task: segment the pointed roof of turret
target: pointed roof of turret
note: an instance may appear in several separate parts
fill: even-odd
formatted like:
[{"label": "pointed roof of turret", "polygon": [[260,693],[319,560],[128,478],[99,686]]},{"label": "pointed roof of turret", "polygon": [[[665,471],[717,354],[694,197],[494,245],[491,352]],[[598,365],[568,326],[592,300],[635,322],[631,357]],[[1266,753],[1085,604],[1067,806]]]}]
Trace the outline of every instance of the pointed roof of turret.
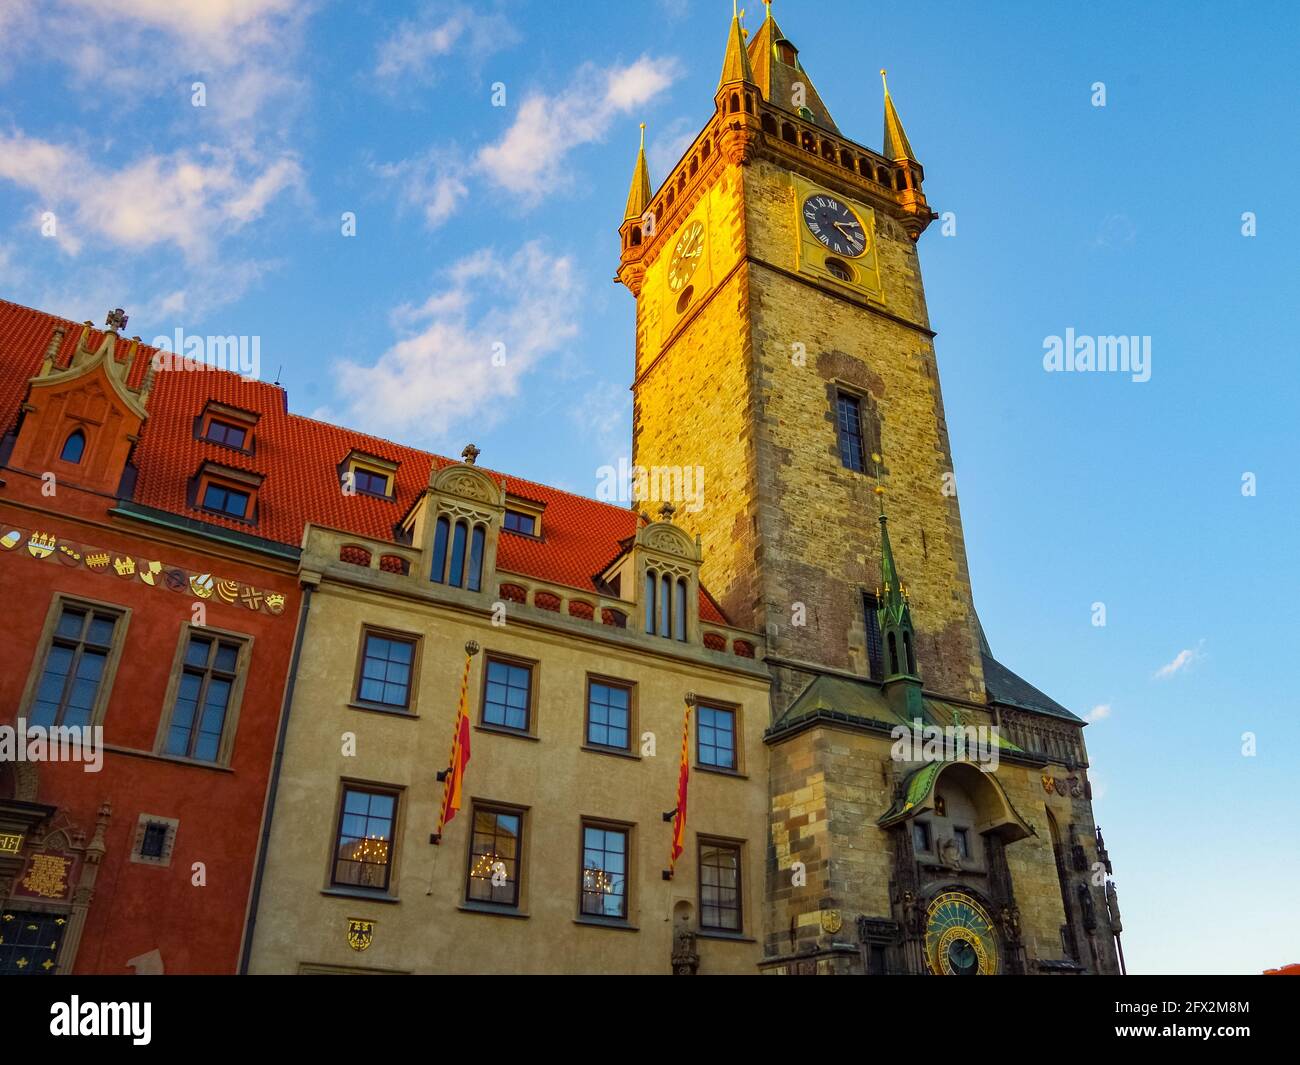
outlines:
[{"label": "pointed roof of turret", "polygon": [[[806,71],[799,60],[797,50],[781,30],[771,12],[770,1],[768,5],[767,17],[749,42],[748,56],[753,72],[753,80],[768,102],[796,114],[827,130],[838,134],[839,130]],[[803,85],[803,113],[795,100],[795,84]]]},{"label": "pointed roof of turret", "polygon": [[733,18],[729,29],[727,47],[719,87],[734,82],[754,83],[754,77],[747,50],[739,16],[735,11],[733,0]]},{"label": "pointed roof of turret", "polygon": [[898,572],[887,529],[887,516],[882,512],[879,517],[881,532],[881,588],[879,598],[879,605],[887,625],[911,624],[906,586]]},{"label": "pointed roof of turret", "polygon": [[645,123],[641,123],[641,141],[627,200],[624,221],[641,217],[647,210],[651,199],[652,191],[645,151]]},{"label": "pointed roof of turret", "polygon": [[917,164],[916,159],[885,81],[886,72],[883,68],[880,72],[884,89],[884,129],[882,155],[894,161],[909,161]]}]

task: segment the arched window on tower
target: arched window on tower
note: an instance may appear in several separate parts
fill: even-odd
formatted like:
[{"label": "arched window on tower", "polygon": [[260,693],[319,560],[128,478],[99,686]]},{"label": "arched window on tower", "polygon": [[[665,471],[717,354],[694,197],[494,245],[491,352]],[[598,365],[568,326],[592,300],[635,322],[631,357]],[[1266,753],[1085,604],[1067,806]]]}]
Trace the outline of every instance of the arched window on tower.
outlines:
[{"label": "arched window on tower", "polygon": [[899,660],[896,635],[892,630],[888,635],[887,639],[890,665],[890,675],[895,676],[899,674]]},{"label": "arched window on tower", "polygon": [[677,581],[674,608],[674,638],[684,642],[687,638],[686,629],[686,613],[688,582],[683,578]]},{"label": "arched window on tower", "polygon": [[911,634],[910,632],[904,632],[904,644],[907,669],[908,675],[916,676],[916,665]]},{"label": "arched window on tower", "polygon": [[466,586],[469,591],[479,591],[481,586],[483,561],[486,536],[486,531],[483,525],[476,525],[471,534],[471,542]]},{"label": "arched window on tower", "polygon": [[657,584],[657,576],[653,570],[647,570],[645,577],[645,587],[644,591],[645,603],[645,632],[650,635],[655,633],[655,604]]},{"label": "arched window on tower", "polygon": [[86,442],[85,433],[80,427],[70,433],[64,443],[60,455],[60,460],[73,464],[79,464],[83,456]]},{"label": "arched window on tower", "polygon": [[453,531],[451,558],[448,580],[449,584],[456,587],[463,587],[468,528],[466,522],[457,522]]}]

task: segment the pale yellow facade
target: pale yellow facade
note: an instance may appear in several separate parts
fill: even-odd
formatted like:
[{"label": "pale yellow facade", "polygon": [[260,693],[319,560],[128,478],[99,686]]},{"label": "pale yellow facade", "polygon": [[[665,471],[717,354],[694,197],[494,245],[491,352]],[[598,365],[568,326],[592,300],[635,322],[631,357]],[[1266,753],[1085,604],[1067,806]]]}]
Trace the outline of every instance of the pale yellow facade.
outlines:
[{"label": "pale yellow facade", "polygon": [[[699,973],[755,973],[760,955],[767,837],[767,753],[761,738],[768,721],[768,677],[763,663],[628,629],[615,629],[543,609],[338,561],[340,546],[364,540],[313,528],[308,533],[303,576],[315,588],[307,617],[252,944],[250,972],[531,973],[669,973],[674,943],[674,918],[698,927],[697,841],[703,836],[735,842],[741,847],[742,930],[737,934],[698,935]],[[390,885],[385,891],[331,885],[341,790],[347,782],[393,789],[398,795]],[[471,810],[477,801],[520,808],[523,818],[521,893],[518,908],[477,906],[466,898]],[[697,765],[693,720],[687,844],[671,881],[664,881],[673,829],[662,817],[675,806],[686,693],[736,709],[739,764],[734,774]],[[585,819],[618,824],[630,833],[628,917],[625,926],[584,921],[580,912],[581,830]],[[360,643],[367,628],[418,639],[413,699],[409,712],[363,709],[354,704]],[[534,716],[527,737],[483,726],[481,714],[485,661],[490,654],[534,662]],[[468,704],[474,727],[462,811],[449,823],[439,846],[430,843],[444,789],[434,776],[448,761],[467,640],[482,645],[469,670]],[[593,676],[631,684],[634,752],[624,755],[597,750],[584,743],[587,682]],[[347,935],[352,920],[373,922],[368,946],[355,950]]]}]

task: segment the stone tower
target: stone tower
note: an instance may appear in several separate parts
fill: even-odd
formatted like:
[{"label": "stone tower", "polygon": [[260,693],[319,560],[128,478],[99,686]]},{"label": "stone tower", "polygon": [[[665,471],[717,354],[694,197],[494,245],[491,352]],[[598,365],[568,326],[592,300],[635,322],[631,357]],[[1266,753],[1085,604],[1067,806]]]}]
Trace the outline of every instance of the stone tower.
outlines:
[{"label": "stone tower", "polygon": [[[733,16],[712,117],[656,191],[641,144],[622,222],[619,279],[637,298],[633,460],[655,500],[687,484],[697,492],[677,499],[677,523],[702,541],[702,580],[736,624],[764,632],[773,687],[769,727],[770,831],[763,969],[770,972],[983,973],[1118,971],[1118,911],[1107,857],[1093,819],[1081,719],[994,660],[974,610],[937,366],[916,245],[934,216],[923,193],[924,174],[886,86],[881,149],[867,147],[842,132],[770,10],[750,39]],[[929,750],[894,742],[898,729],[914,725],[981,737],[982,750]]]},{"label": "stone tower", "polygon": [[703,538],[703,581],[737,622],[764,631],[776,670],[778,708],[802,687],[805,665],[873,675],[871,603],[880,557],[880,533],[871,492],[876,482],[872,453],[880,453],[879,473],[890,485],[890,511],[900,565],[911,574],[918,657],[933,688],[978,701],[984,699],[979,647],[941,395],[915,242],[933,217],[922,191],[923,169],[915,159],[891,99],[886,94],[884,152],[866,147],[841,133],[789,40],[770,15],[746,46],[739,20],[733,18],[713,117],[654,196],[642,156],[638,157],[623,224],[620,278],[638,298],[633,463],[650,470],[703,469],[701,504],[678,512],[680,525]]}]

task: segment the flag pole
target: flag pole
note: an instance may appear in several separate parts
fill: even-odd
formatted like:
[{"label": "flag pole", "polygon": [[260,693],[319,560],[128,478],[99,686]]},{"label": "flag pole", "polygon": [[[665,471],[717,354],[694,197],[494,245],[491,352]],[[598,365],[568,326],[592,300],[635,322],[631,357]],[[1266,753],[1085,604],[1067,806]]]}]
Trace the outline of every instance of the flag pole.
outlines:
[{"label": "flag pole", "polygon": [[[467,702],[469,677],[472,660],[481,648],[476,641],[470,640],[465,645],[465,658],[459,695],[457,711],[447,768],[436,773],[436,780],[444,785],[436,828],[430,837],[430,843],[436,846],[441,844],[444,826],[454,817],[460,806],[464,774],[470,757],[469,726]],[[436,850],[431,865],[430,883],[426,895],[432,895],[437,856]]]},{"label": "flag pole", "polygon": [[676,805],[674,809],[663,814],[663,821],[673,823],[673,836],[670,851],[669,868],[662,871],[662,880],[671,881],[674,877],[676,860],[684,850],[687,809],[687,797],[689,778],[689,731],[691,710],[697,703],[697,698],[694,692],[687,692],[685,699],[685,707]]}]

